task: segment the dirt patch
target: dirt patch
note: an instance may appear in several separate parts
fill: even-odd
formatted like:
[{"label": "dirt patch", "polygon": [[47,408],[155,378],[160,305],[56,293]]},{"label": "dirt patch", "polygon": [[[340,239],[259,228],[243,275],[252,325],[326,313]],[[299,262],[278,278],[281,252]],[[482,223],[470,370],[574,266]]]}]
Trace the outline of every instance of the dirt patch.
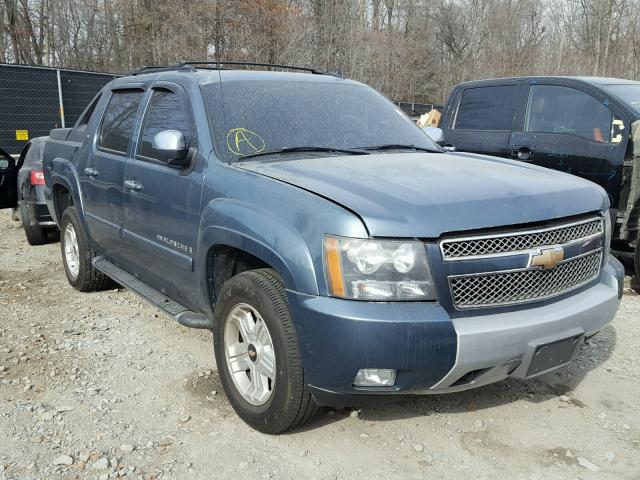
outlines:
[{"label": "dirt patch", "polygon": [[29,248],[19,225],[6,213],[0,213],[0,265],[0,479],[102,479],[119,477],[140,479],[200,479],[249,477],[259,479],[390,479],[454,478],[459,479],[637,479],[640,471],[640,418],[637,413],[640,391],[640,297],[627,288],[619,314],[611,324],[582,347],[571,366],[529,382],[509,381],[458,394],[412,398],[353,410],[327,410],[305,428],[289,435],[270,437],[252,431],[239,420],[225,398],[216,369],[210,334],[186,329],[122,288],[93,294],[79,294],[68,285],[61,265],[59,243]]}]

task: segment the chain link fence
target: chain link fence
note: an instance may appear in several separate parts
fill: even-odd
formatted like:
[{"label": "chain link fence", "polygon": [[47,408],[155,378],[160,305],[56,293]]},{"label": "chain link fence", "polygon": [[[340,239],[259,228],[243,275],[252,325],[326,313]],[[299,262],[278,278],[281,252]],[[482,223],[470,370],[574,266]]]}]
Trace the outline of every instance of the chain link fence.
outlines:
[{"label": "chain link fence", "polygon": [[441,104],[431,104],[408,102],[393,102],[401,109],[410,117],[414,120],[416,120],[422,115],[429,112],[434,109],[442,113],[443,105]]},{"label": "chain link fence", "polygon": [[104,85],[117,76],[109,74],[50,68],[0,64],[0,148],[11,154],[18,154],[30,138],[48,135],[51,129],[72,126],[90,101]]}]

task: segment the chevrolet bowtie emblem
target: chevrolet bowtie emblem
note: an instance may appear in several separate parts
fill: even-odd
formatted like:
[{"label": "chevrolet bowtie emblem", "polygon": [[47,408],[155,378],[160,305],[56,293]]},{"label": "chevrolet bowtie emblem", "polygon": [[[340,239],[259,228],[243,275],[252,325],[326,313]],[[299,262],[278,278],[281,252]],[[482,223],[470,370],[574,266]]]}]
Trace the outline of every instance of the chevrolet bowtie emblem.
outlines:
[{"label": "chevrolet bowtie emblem", "polygon": [[564,260],[564,252],[563,248],[558,246],[559,247],[553,247],[541,249],[537,252],[530,254],[529,267],[539,267],[546,270],[555,268],[558,264]]}]

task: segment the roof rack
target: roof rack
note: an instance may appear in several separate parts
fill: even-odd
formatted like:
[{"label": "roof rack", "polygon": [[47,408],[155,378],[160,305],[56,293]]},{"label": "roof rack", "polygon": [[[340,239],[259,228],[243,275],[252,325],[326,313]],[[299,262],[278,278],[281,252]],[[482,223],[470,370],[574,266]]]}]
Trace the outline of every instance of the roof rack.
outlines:
[{"label": "roof rack", "polygon": [[[340,71],[334,72],[326,72],[313,68],[288,65],[256,62],[230,61],[206,60],[208,61],[183,61],[174,65],[164,66],[144,66],[130,72],[126,75],[135,75],[160,72],[169,71],[184,71],[195,72],[197,67],[205,69],[212,69],[219,70],[226,66],[241,66],[260,67],[279,68],[300,71],[304,71],[312,74],[323,75],[330,75],[343,78]],[[213,67],[208,65],[216,65]]]},{"label": "roof rack", "polygon": [[125,76],[132,75],[132,76],[151,73],[169,71],[196,71],[196,69],[186,64],[174,64],[176,65],[161,66],[157,66],[153,65],[149,66],[142,66],[136,69],[126,73]]},{"label": "roof rack", "polygon": [[199,66],[208,65],[231,66],[242,66],[261,67],[282,68],[292,70],[305,71],[314,74],[327,74],[324,72],[313,68],[288,65],[257,62],[231,61],[226,61],[209,60],[205,61],[184,61],[178,64],[181,66]]}]

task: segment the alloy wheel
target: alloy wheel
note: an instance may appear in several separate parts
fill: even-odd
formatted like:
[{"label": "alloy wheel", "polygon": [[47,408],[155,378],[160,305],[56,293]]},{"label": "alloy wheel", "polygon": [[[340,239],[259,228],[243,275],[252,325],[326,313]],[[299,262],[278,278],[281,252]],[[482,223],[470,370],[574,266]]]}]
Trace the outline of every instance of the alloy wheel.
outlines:
[{"label": "alloy wheel", "polygon": [[224,352],[227,366],[236,389],[247,402],[256,406],[264,405],[271,397],[274,390],[276,377],[276,361],[272,338],[264,320],[257,310],[247,304],[239,304],[232,308],[225,321],[224,346]]}]

